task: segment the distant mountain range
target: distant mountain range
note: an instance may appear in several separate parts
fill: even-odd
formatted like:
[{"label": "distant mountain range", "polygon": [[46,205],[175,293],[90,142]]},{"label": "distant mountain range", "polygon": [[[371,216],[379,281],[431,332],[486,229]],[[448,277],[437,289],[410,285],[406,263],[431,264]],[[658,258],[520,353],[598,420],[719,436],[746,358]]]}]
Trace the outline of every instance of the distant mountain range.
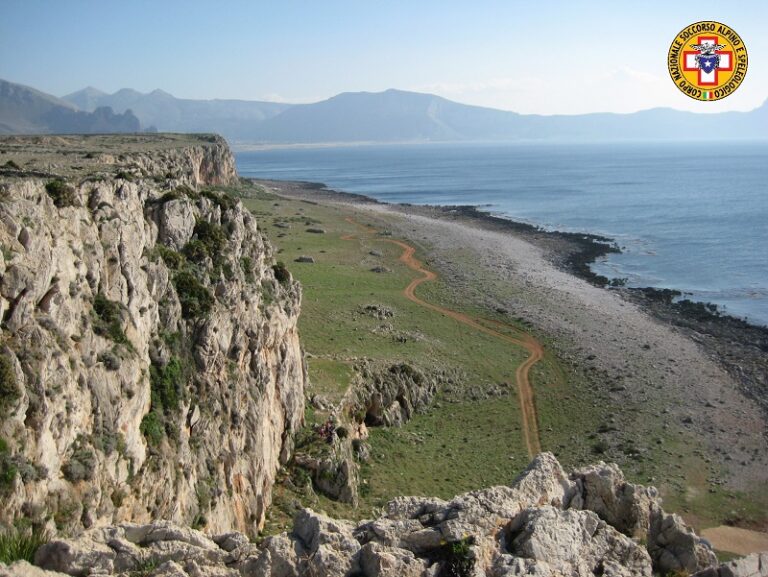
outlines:
[{"label": "distant mountain range", "polygon": [[[217,132],[233,143],[320,143],[557,140],[579,141],[649,139],[672,140],[765,139],[768,134],[768,101],[754,111],[701,114],[659,108],[628,114],[603,113],[580,115],[523,115],[512,112],[457,103],[435,95],[393,90],[377,93],[343,93],[318,103],[296,105],[257,101],[180,99],[160,90],[144,94],[127,88],[111,94],[89,87],[59,99],[28,88],[0,81],[0,132],[16,127],[19,132],[27,132],[45,124],[40,119],[41,100],[64,116],[91,113],[102,119],[108,111],[117,113],[113,120],[136,117],[144,128],[170,132]],[[6,85],[26,89],[36,97],[28,107],[17,98],[14,105],[6,104]]]},{"label": "distant mountain range", "polygon": [[0,134],[26,134],[55,133],[59,134],[90,133],[138,132],[141,128],[139,120],[129,111],[123,111],[116,115],[110,107],[96,107],[86,112],[68,102],[29,87],[5,81],[0,79]]},{"label": "distant mountain range", "polygon": [[248,141],[252,139],[257,125],[291,107],[292,105],[268,102],[236,100],[201,100],[179,99],[161,90],[157,90],[144,94],[131,89],[122,89],[112,94],[108,94],[91,87],[63,96],[64,100],[86,111],[92,111],[99,107],[109,106],[116,111],[124,111],[130,109],[140,120],[143,126],[148,128],[153,127],[162,132],[215,132],[225,136],[232,141]]}]

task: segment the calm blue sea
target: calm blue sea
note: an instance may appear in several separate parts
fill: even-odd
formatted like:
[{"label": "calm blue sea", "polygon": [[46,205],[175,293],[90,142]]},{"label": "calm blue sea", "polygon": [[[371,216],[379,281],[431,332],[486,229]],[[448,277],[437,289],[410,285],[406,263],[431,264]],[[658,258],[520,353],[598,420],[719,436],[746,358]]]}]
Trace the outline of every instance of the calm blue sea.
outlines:
[{"label": "calm blue sea", "polygon": [[625,251],[593,266],[595,270],[610,277],[627,277],[631,286],[667,287],[690,292],[696,300],[715,302],[731,315],[748,318],[752,323],[768,325],[768,143],[638,143],[574,145],[539,144],[464,144],[400,145],[266,150],[237,154],[238,169],[243,176],[323,182],[334,189],[368,195],[383,201],[422,204],[475,204],[505,216],[559,230],[593,232],[614,238]]}]

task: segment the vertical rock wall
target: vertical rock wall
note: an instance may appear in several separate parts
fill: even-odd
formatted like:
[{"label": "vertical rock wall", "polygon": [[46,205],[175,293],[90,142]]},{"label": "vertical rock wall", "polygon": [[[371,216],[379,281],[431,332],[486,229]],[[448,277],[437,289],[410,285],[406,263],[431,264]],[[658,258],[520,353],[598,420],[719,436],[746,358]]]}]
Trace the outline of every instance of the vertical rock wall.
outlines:
[{"label": "vertical rock wall", "polygon": [[305,370],[296,325],[300,307],[300,288],[283,269],[274,271],[272,249],[259,231],[255,218],[232,197],[200,187],[235,183],[234,159],[222,140],[206,137],[200,144],[124,156],[102,154],[101,163],[130,166],[131,174],[67,180],[57,193],[47,176],[0,178],[0,311],[3,321],[0,331],[0,497],[3,503],[0,522],[10,523],[18,516],[72,530],[128,520],[141,522],[160,517],[217,531],[233,528],[251,534],[263,521],[276,469],[291,453],[291,434],[302,422]]}]

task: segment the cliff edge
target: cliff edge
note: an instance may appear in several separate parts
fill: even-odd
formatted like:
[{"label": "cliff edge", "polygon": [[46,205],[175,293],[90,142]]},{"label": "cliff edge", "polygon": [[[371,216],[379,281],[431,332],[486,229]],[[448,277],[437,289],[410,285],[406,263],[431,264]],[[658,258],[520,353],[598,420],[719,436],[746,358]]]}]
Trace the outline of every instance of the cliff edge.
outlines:
[{"label": "cliff edge", "polygon": [[277,468],[292,454],[292,432],[302,425],[306,374],[296,326],[301,301],[300,286],[274,262],[272,247],[260,232],[256,218],[222,188],[237,183],[233,157],[222,138],[206,135],[130,135],[126,136],[0,137],[0,389],[0,523],[9,524],[19,520],[72,534],[91,527],[123,522],[145,523],[159,518],[212,531],[237,530],[253,535],[263,521]]}]

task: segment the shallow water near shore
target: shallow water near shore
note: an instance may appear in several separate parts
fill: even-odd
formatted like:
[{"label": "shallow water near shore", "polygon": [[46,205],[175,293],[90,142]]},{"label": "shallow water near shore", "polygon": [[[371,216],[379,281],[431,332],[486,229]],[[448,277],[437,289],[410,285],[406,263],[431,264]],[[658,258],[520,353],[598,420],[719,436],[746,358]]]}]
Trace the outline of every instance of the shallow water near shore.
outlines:
[{"label": "shallow water near shore", "polygon": [[476,204],[494,213],[557,230],[591,232],[614,238],[624,251],[592,266],[599,274],[628,279],[628,286],[655,286],[690,292],[692,299],[717,303],[726,313],[768,326],[768,143],[733,142],[709,143],[705,146],[689,142],[672,143],[548,144],[439,144],[277,149],[241,152],[236,155],[239,173],[248,177],[321,182],[336,190],[367,195],[385,202],[457,205]]}]

